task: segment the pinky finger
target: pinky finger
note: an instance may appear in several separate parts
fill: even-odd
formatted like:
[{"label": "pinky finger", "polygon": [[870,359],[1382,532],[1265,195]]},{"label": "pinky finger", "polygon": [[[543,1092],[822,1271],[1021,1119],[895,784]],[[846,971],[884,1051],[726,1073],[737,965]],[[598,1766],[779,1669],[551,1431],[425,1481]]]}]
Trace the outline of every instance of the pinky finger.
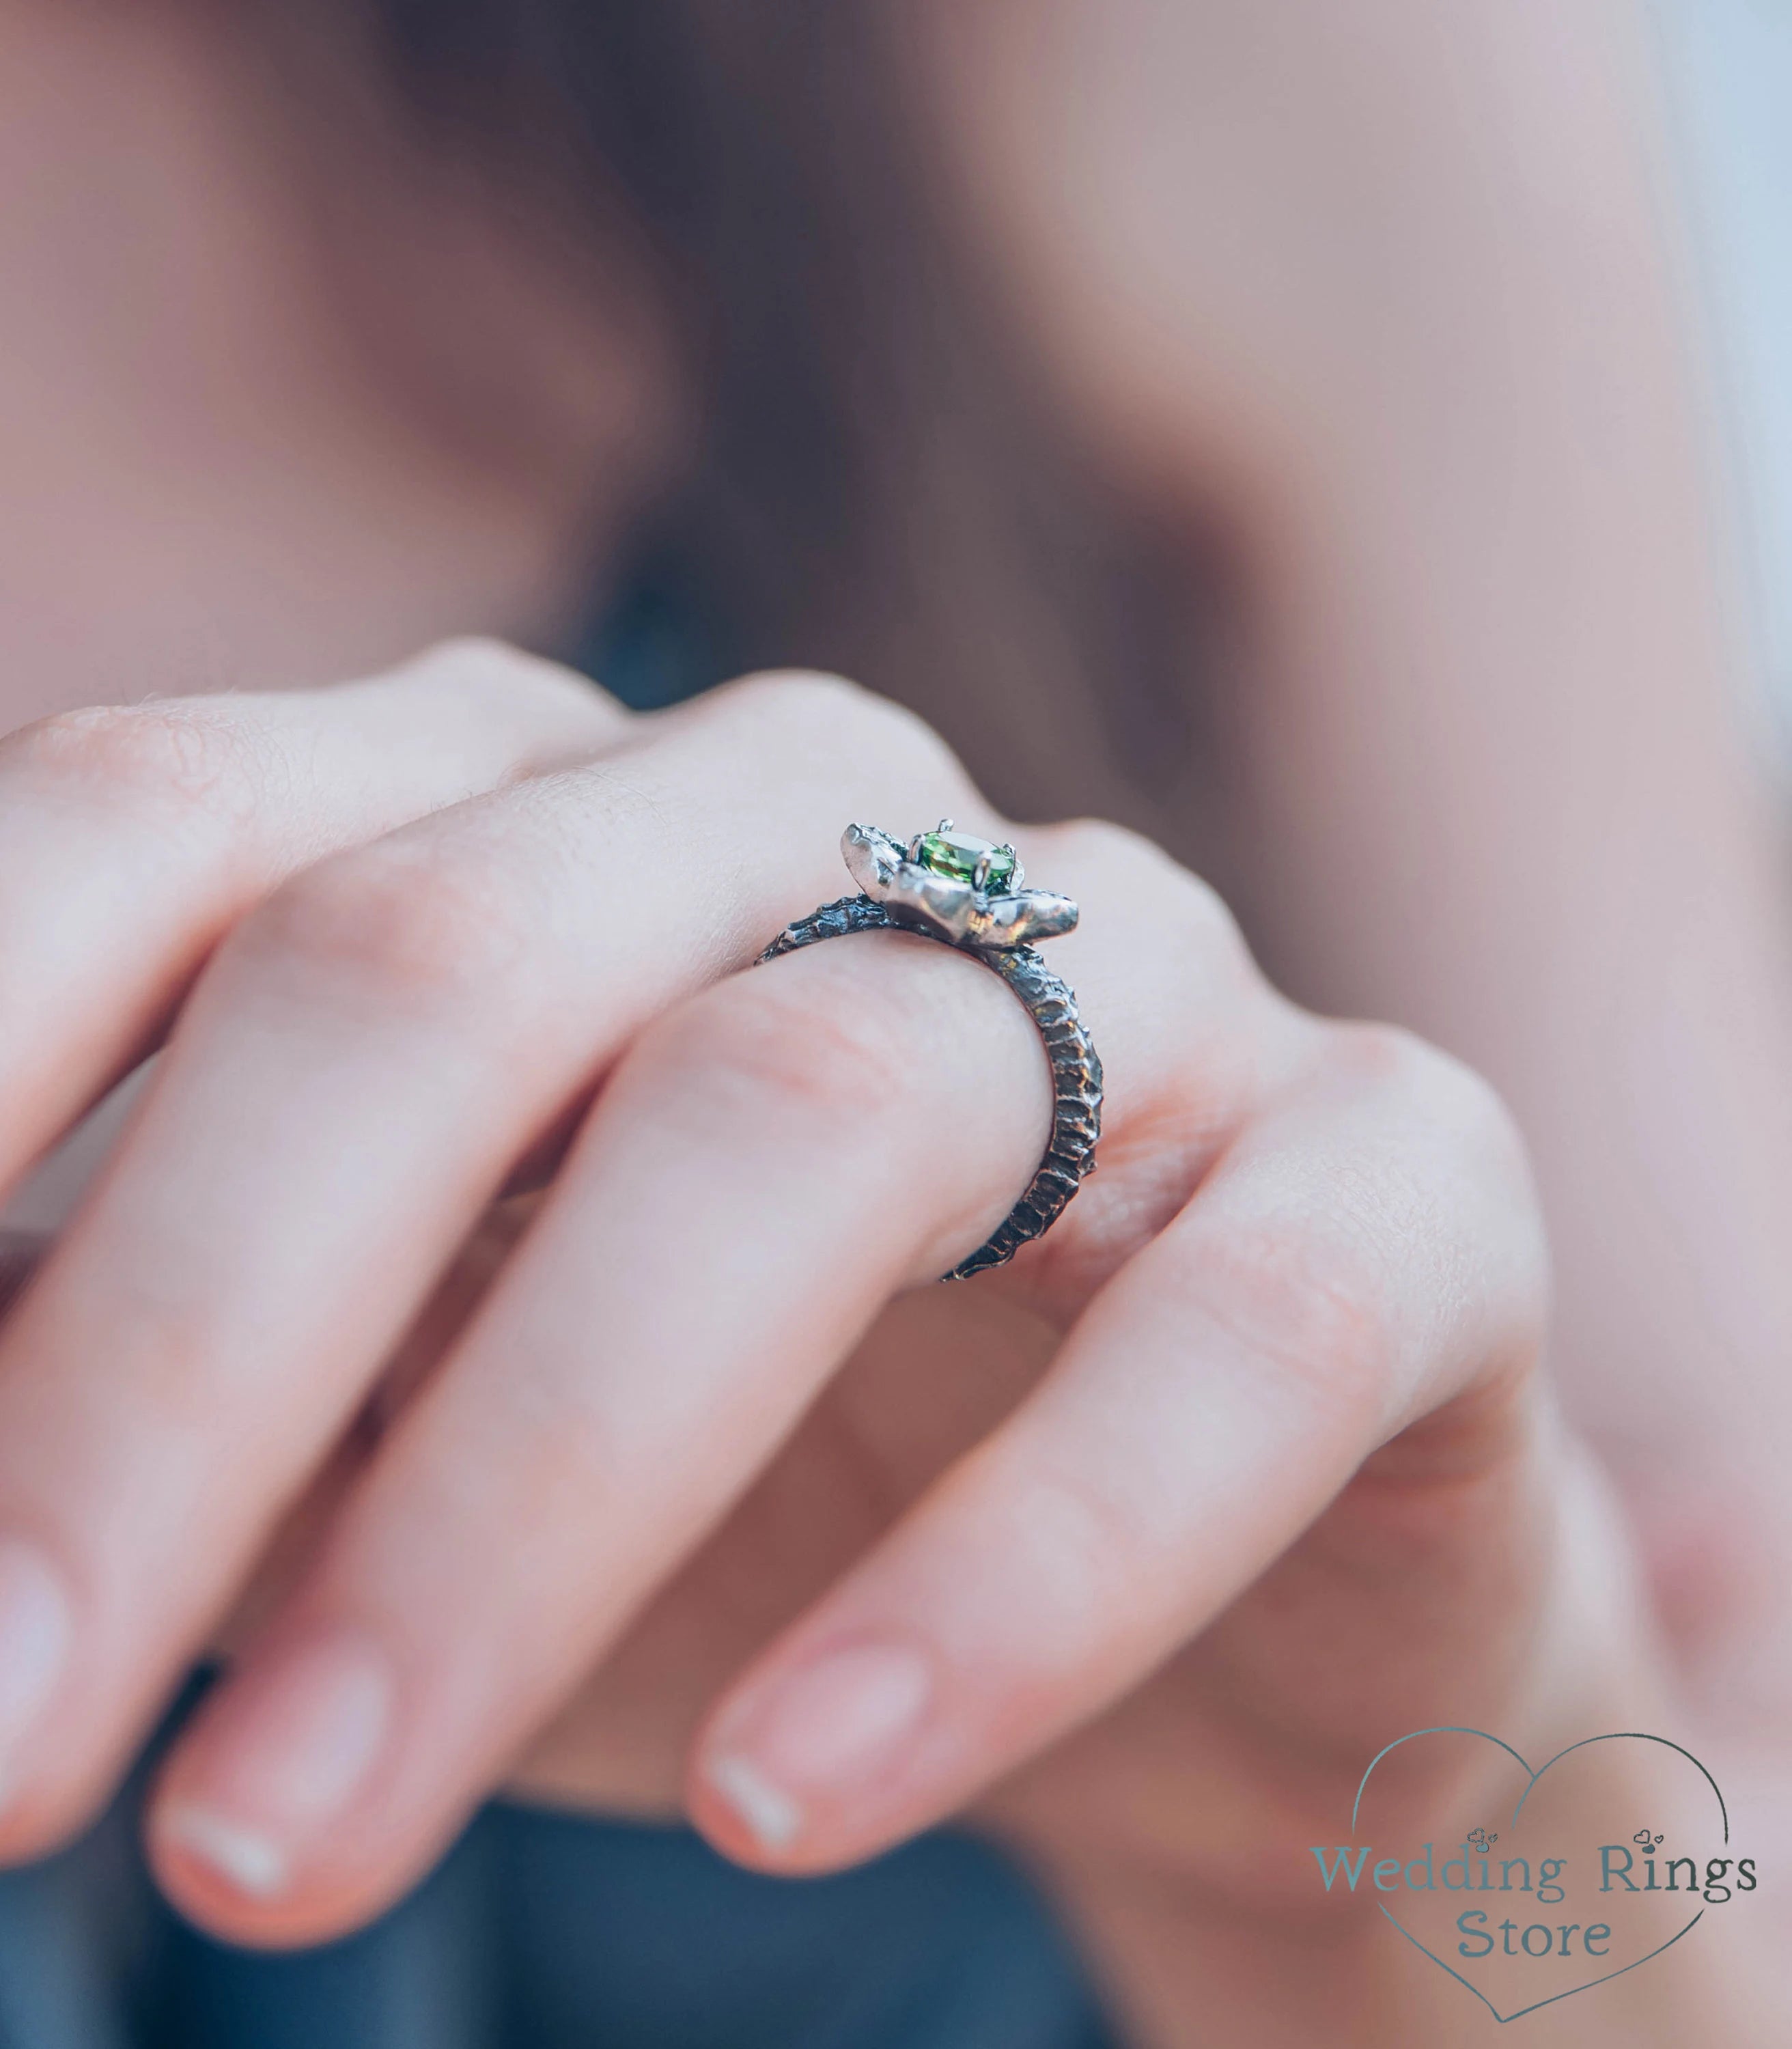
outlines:
[{"label": "pinky finger", "polygon": [[1354,1026],[1335,1030],[1321,1071],[1297,1098],[1246,1133],[1173,1224],[1137,1254],[1082,1316],[1047,1379],[1011,1421],[950,1470],[873,1552],[760,1658],[712,1713],[694,1751],[690,1805],[706,1833],[742,1861],[791,1872],[857,1860],[958,1809],[1051,1740],[1114,1701],[1223,1610],[1296,1539],[1379,1445],[1471,1390],[1519,1383],[1537,1354],[1545,1291],[1541,1244],[1520,1148],[1490,1093],[1464,1070],[1397,1034]]}]

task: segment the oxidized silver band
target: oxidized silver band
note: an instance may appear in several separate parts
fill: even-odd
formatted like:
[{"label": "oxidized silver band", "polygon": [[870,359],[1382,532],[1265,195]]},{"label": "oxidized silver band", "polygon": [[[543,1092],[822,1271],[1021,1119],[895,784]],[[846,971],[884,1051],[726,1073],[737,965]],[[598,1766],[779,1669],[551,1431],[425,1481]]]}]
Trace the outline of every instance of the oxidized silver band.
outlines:
[{"label": "oxidized silver band", "polygon": [[954,832],[948,820],[934,834],[917,834],[906,846],[875,829],[849,826],[842,843],[849,868],[865,891],[829,904],[784,929],[758,957],[764,962],[822,940],[878,927],[918,931],[969,955],[1001,977],[1025,1005],[1041,1035],[1054,1079],[1054,1113],[1050,1143],[1032,1180],[997,1231],[943,1278],[962,1279],[1008,1262],[1020,1246],[1042,1235],[1058,1218],[1094,1164],[1102,1097],[1102,1069],[1070,989],[1026,940],[1071,930],[1077,920],[1077,907],[1069,898],[1020,888],[1022,871],[1011,847],[994,848]]}]

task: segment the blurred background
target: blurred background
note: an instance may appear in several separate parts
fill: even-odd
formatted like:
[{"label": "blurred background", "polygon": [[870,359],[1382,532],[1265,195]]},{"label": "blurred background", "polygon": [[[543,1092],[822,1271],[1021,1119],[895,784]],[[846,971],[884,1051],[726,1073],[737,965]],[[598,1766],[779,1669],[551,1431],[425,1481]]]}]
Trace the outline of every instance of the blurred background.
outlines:
[{"label": "blurred background", "polygon": [[1762,636],[1763,666],[1772,692],[1782,762],[1792,765],[1792,5],[1786,0],[1658,0],[1674,111],[1683,150],[1723,382],[1724,435],[1737,490],[1751,608]]}]

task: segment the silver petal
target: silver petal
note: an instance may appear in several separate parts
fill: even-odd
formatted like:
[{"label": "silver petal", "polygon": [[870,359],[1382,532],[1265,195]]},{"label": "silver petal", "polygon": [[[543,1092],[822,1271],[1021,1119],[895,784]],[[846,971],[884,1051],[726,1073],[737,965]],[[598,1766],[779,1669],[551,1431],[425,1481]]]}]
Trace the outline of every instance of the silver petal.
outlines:
[{"label": "silver petal", "polygon": [[866,893],[880,899],[905,861],[905,850],[888,834],[874,827],[867,827],[854,823],[848,826],[842,838],[842,851],[849,873]]},{"label": "silver petal", "polygon": [[974,918],[970,935],[975,944],[1006,950],[1062,935],[1075,928],[1080,912],[1076,901],[1065,895],[1045,891],[1024,891],[1015,895],[987,900],[984,910]]},{"label": "silver petal", "polygon": [[867,896],[882,905],[893,918],[920,927],[949,943],[992,951],[1006,951],[1067,932],[1076,926],[1079,911],[1073,899],[1051,892],[1018,889],[999,897],[989,897],[966,880],[943,876],[908,858],[904,845],[880,829],[853,823],[842,834],[842,851],[849,873]]}]

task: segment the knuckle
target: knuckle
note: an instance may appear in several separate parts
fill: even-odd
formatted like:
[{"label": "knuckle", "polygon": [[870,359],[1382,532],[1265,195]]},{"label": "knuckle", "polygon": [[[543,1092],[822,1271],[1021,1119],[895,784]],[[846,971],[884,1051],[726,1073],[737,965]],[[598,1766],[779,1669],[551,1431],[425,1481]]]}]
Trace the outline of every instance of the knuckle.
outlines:
[{"label": "knuckle", "polygon": [[490,1004],[494,991],[513,982],[526,955],[525,939],[512,898],[492,865],[428,843],[391,842],[326,859],[284,885],[247,919],[229,944],[237,960],[298,982],[365,991],[381,1004],[410,1008]]},{"label": "knuckle", "polygon": [[1144,834],[1107,819],[1083,817],[1052,828],[1052,853],[1091,895],[1135,907],[1172,934],[1179,943],[1211,953],[1234,955],[1246,962],[1250,958],[1238,923],[1220,892]]},{"label": "knuckle", "polygon": [[1424,1086],[1437,1098],[1440,1112],[1471,1143],[1479,1157],[1495,1157],[1529,1180],[1528,1150],[1514,1115],[1495,1085],[1475,1069],[1439,1050],[1427,1047],[1421,1077]]},{"label": "knuckle", "polygon": [[1344,1022],[1329,1026],[1327,1059],[1334,1071],[1347,1084],[1397,1098],[1427,1126],[1452,1139],[1470,1157],[1528,1176],[1524,1142],[1515,1119],[1496,1087],[1475,1069],[1403,1027],[1378,1022]]},{"label": "knuckle", "polygon": [[1382,1021],[1346,1020],[1331,1024],[1327,1034],[1328,1063],[1343,1079],[1362,1087],[1404,1092],[1429,1083],[1436,1070],[1459,1064],[1407,1028]]},{"label": "knuckle", "polygon": [[737,708],[756,723],[768,717],[802,725],[817,720],[840,721],[859,718],[867,707],[880,702],[866,688],[844,675],[831,671],[791,669],[756,671],[736,678],[723,686],[717,702]]},{"label": "knuckle", "polygon": [[531,667],[550,667],[496,636],[471,633],[447,636],[427,646],[414,655],[408,667],[477,681],[502,681]]},{"label": "knuckle", "polygon": [[1002,1455],[1000,1494],[1004,1541],[1028,1558],[1055,1625],[1074,1641],[1102,1629],[1103,1619],[1136,1594],[1141,1561],[1162,1557],[1176,1539],[1169,1514],[1150,1504],[1151,1490],[1127,1484],[1129,1476],[1102,1470],[1098,1463],[1036,1450],[1025,1459]]},{"label": "knuckle", "polygon": [[1324,1088],[1370,1108],[1384,1137],[1377,1157],[1366,1164],[1359,1211],[1363,1241],[1377,1247],[1393,1293],[1446,1304],[1494,1350],[1528,1355],[1540,1343],[1549,1297],[1549,1264],[1546,1238],[1526,1147],[1516,1121],[1491,1083],[1468,1065],[1401,1028],[1382,1023],[1328,1026]]},{"label": "knuckle", "polygon": [[532,695],[551,704],[588,707],[600,697],[589,680],[562,664],[527,651],[494,636],[470,635],[450,637],[426,647],[404,666],[411,675],[436,686],[456,687],[507,702],[521,695]]},{"label": "knuckle", "polygon": [[918,713],[843,676],[823,671],[779,671],[759,673],[734,680],[716,694],[717,710],[725,717],[739,714],[755,733],[774,734],[790,756],[836,770],[842,760],[875,760],[880,766],[904,770],[958,794],[970,787],[962,767],[945,741]]},{"label": "knuckle", "polygon": [[1170,869],[1163,883],[1168,912],[1177,920],[1183,934],[1210,953],[1235,958],[1240,965],[1254,967],[1242,931],[1228,904],[1213,885],[1190,871],[1171,862],[1155,848],[1150,850],[1160,865]]},{"label": "knuckle", "polygon": [[580,673],[492,637],[464,636],[441,642],[422,652],[395,673],[407,683],[425,688],[433,698],[457,698],[476,720],[518,755],[518,767],[538,759],[578,758],[614,733],[628,719],[622,705]]},{"label": "knuckle", "polygon": [[678,1093],[698,1120],[814,1131],[828,1145],[859,1141],[888,1127],[895,1048],[890,1028],[875,1009],[803,1000],[776,975],[749,973],[717,986],[688,1001],[664,1021],[656,1038],[656,1056],[678,1077]]},{"label": "knuckle", "polygon": [[207,700],[170,700],[141,705],[95,706],[54,714],[7,738],[0,750],[9,767],[34,783],[72,788],[112,803],[235,825],[251,818],[262,797],[270,764],[242,723],[232,718],[222,705]]},{"label": "knuckle", "polygon": [[1315,1227],[1308,1219],[1269,1216],[1235,1222],[1207,1247],[1201,1312],[1243,1348],[1260,1380],[1361,1425],[1380,1418],[1394,1382],[1405,1339],[1395,1285],[1371,1252],[1347,1233]]}]

